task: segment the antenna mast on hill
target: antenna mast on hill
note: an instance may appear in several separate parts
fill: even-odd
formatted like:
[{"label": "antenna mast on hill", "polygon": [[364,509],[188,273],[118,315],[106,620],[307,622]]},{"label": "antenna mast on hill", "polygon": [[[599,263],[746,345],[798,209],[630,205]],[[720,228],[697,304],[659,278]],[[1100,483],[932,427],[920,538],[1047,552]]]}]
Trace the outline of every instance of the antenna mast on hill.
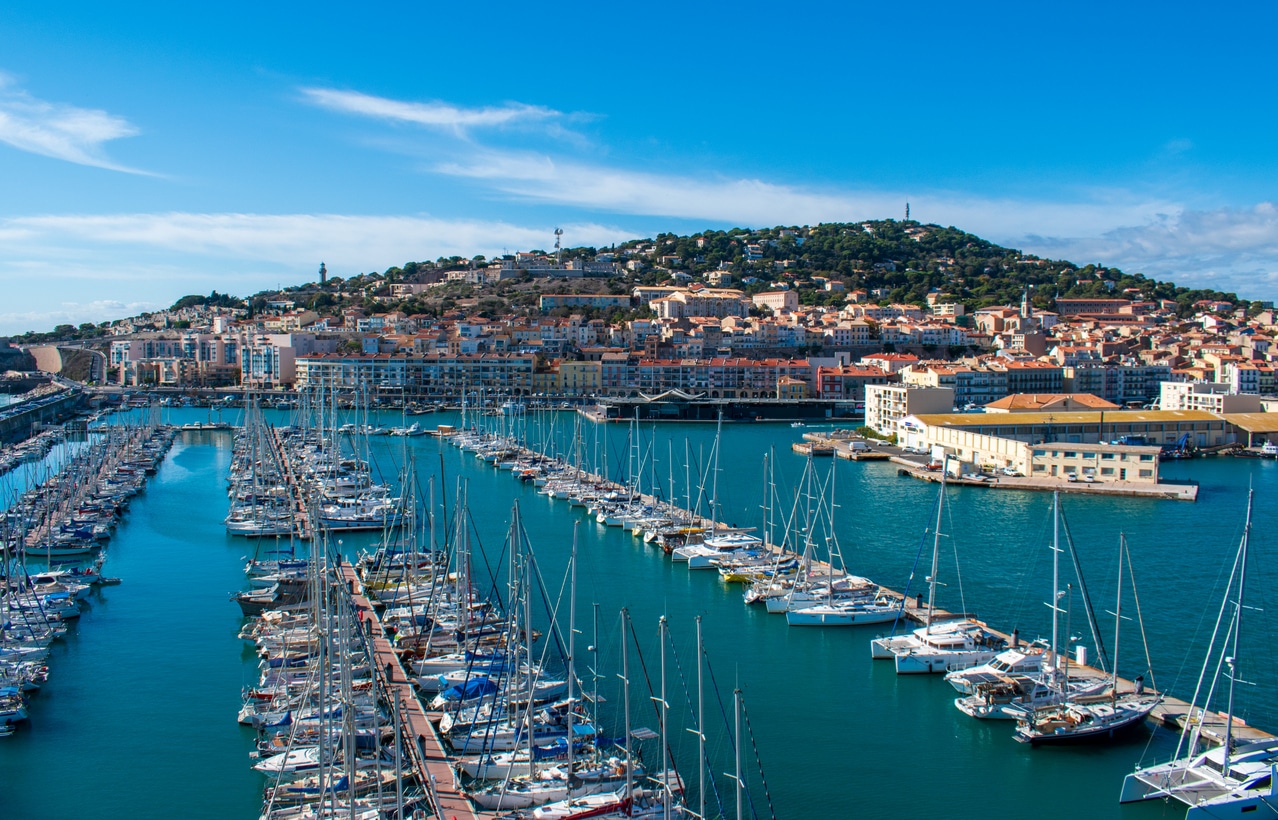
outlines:
[{"label": "antenna mast on hill", "polygon": [[905,208],[905,221],[909,222],[910,218],[910,206],[907,201]]},{"label": "antenna mast on hill", "polygon": [[556,253],[556,265],[561,264],[561,243],[560,239],[564,233],[562,229],[557,226],[554,230],[554,234],[556,238],[554,246]]}]

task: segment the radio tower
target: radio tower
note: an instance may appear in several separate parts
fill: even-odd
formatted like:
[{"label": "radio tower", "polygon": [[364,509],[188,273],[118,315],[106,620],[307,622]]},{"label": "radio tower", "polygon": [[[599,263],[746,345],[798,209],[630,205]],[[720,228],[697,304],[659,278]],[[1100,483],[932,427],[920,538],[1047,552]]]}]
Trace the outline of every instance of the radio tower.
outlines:
[{"label": "radio tower", "polygon": [[554,246],[556,253],[556,265],[561,265],[561,243],[560,239],[564,233],[562,229],[557,226],[554,230],[554,234],[556,238]]},{"label": "radio tower", "polygon": [[905,208],[905,220],[907,223],[910,219],[910,206],[907,201]]}]

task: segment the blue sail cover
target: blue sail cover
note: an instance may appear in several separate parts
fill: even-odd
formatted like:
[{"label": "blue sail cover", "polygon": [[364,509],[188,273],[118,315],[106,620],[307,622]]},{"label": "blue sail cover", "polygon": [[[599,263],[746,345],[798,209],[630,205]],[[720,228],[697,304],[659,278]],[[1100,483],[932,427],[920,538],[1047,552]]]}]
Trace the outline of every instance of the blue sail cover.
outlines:
[{"label": "blue sail cover", "polygon": [[498,690],[498,685],[487,677],[479,677],[470,679],[463,684],[448,688],[443,693],[444,698],[449,701],[466,700],[477,698],[494,693]]}]

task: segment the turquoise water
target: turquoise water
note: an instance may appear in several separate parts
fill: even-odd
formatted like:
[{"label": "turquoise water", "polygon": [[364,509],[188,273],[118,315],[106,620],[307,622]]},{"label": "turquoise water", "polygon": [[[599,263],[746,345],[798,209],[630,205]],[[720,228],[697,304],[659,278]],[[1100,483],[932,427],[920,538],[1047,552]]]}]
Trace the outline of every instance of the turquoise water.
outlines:
[{"label": "turquoise water", "polygon": [[[576,521],[580,551],[578,656],[585,677],[593,640],[592,603],[598,603],[600,692],[614,706],[603,722],[615,729],[618,610],[629,607],[653,684],[658,676],[657,617],[667,614],[679,663],[667,657],[672,744],[687,782],[696,785],[695,742],[681,678],[694,687],[694,616],[703,615],[706,646],[726,708],[734,684],[742,688],[777,817],[923,815],[1153,818],[1183,816],[1183,808],[1156,804],[1120,807],[1115,801],[1123,772],[1175,742],[1166,732],[1113,747],[1032,750],[1012,742],[1010,724],[976,722],[952,708],[953,691],[940,678],[896,677],[889,662],[871,662],[867,645],[875,630],[792,629],[779,617],[741,605],[741,588],[669,563],[660,553],[434,439],[374,439],[373,460],[389,479],[410,450],[423,483],[432,474],[451,502],[463,477],[479,542],[489,562],[500,567],[513,502],[517,501],[549,588],[560,588]],[[253,735],[235,723],[240,687],[254,681],[254,664],[235,635],[240,621],[226,594],[242,585],[242,559],[253,547],[223,534],[230,435],[205,433],[180,439],[111,542],[108,570],[125,584],[99,591],[70,639],[54,651],[50,683],[31,701],[32,724],[0,744],[0,818],[254,817],[262,784],[248,766]],[[1240,688],[1244,720],[1278,729],[1270,633],[1269,591],[1274,589],[1275,463],[1218,458],[1169,464],[1164,473],[1201,482],[1198,503],[1066,497],[1063,503],[1098,609],[1112,608],[1119,532],[1130,542],[1157,683],[1184,698],[1192,694],[1204,640],[1219,607],[1218,587],[1232,560],[1250,482],[1258,489],[1252,604],[1241,676],[1256,684]],[[952,610],[966,609],[1026,638],[1048,634],[1050,495],[952,487],[938,603]],[[900,477],[888,464],[837,462],[817,466],[835,472],[839,539],[851,570],[900,590],[906,582],[935,501],[936,486]],[[777,492],[787,509],[805,461],[788,450],[801,432],[782,425],[724,426],[719,481],[723,520],[758,526],[763,496],[763,454],[774,444]],[[675,495],[684,496],[683,447],[708,463],[714,425],[665,425],[641,432],[640,452],[656,455],[655,475],[666,486],[673,449]],[[606,454],[613,475],[626,472],[627,426],[582,427],[583,451]],[[532,443],[570,442],[575,416],[530,417],[526,434]],[[731,769],[723,720],[708,719],[715,773]],[[1143,668],[1137,623],[1123,633],[1122,670]],[[646,692],[632,692],[635,724],[657,728]],[[757,816],[770,815],[758,775],[749,774]],[[352,554],[374,538],[346,535],[342,549]],[[204,420],[205,411],[171,411],[173,421]],[[453,415],[417,418],[428,425],[457,421]],[[725,809],[732,814],[730,786],[720,777]],[[644,677],[632,655],[636,689]]]}]

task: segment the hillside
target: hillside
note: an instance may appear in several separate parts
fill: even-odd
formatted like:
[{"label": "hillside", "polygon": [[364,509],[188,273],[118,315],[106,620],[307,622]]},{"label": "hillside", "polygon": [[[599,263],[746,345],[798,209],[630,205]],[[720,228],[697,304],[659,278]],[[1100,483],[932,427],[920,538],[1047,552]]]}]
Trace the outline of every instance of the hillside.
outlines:
[{"label": "hillside", "polygon": [[[1247,304],[1231,293],[1186,288],[1115,268],[1042,258],[1000,246],[953,227],[893,220],[702,232],[687,236],[663,234],[606,248],[580,247],[564,249],[564,260],[639,262],[642,268],[609,279],[507,280],[480,290],[455,282],[428,293],[400,301],[387,299],[392,282],[428,281],[444,272],[498,260],[451,258],[411,263],[385,271],[330,281],[324,293],[314,284],[289,289],[300,304],[328,314],[351,304],[370,310],[401,310],[407,313],[435,313],[457,307],[495,314],[507,308],[533,308],[538,292],[624,292],[629,285],[665,283],[678,270],[700,278],[719,269],[732,273],[734,286],[752,293],[772,288],[782,281],[798,290],[802,304],[841,303],[846,294],[825,290],[813,277],[841,281],[847,291],[862,289],[880,294],[879,301],[925,305],[929,291],[940,291],[946,301],[962,302],[969,311],[994,304],[1018,304],[1027,285],[1036,308],[1051,310],[1057,297],[1135,297],[1176,301],[1183,316],[1192,315],[1194,301],[1210,299]],[[366,295],[350,299],[353,288],[359,288]],[[348,298],[332,298],[334,290],[344,291]],[[465,297],[480,297],[478,304]]]},{"label": "hillside", "polygon": [[[1050,310],[1056,297],[1095,297],[1118,296],[1128,289],[1137,289],[1143,298],[1175,300],[1187,316],[1194,301],[1205,299],[1239,302],[1235,294],[1185,288],[1094,264],[1080,266],[1071,261],[1045,259],[1003,247],[953,227],[889,220],[857,223],[828,223],[809,228],[783,227],[752,231],[737,228],[726,232],[704,232],[688,238],[669,234],[619,247],[620,252],[646,244],[654,246],[653,256],[677,255],[688,272],[704,273],[726,262],[742,277],[758,277],[762,287],[779,279],[818,276],[841,280],[847,289],[886,290],[886,301],[924,305],[929,290],[938,289],[971,310],[992,305],[1019,303],[1025,286],[1031,286],[1035,306]],[[794,267],[778,269],[789,262]]]},{"label": "hillside", "polygon": [[[633,285],[667,283],[678,271],[703,281],[716,270],[731,274],[733,286],[754,293],[784,284],[797,290],[802,304],[841,304],[847,293],[823,288],[826,280],[841,281],[845,292],[864,288],[879,302],[925,304],[929,293],[938,292],[942,301],[963,303],[969,312],[989,305],[1018,304],[1027,285],[1036,308],[1052,311],[1057,297],[1124,297],[1175,301],[1182,317],[1194,314],[1193,303],[1206,299],[1249,305],[1231,293],[1188,288],[1110,267],[1041,258],[997,245],[956,228],[908,221],[875,221],[702,232],[687,236],[665,233],[608,248],[576,247],[563,250],[563,260],[612,261],[623,267],[619,275],[606,278],[550,279],[521,276],[480,287],[461,282],[438,282],[447,271],[480,268],[500,260],[454,257],[410,263],[380,271],[261,292],[243,300],[214,291],[208,296],[184,296],[169,312],[196,306],[246,306],[257,312],[279,297],[322,315],[338,315],[344,308],[357,307],[371,313],[399,310],[407,314],[437,315],[455,309],[493,317],[509,310],[535,312],[540,293],[627,293]],[[27,333],[14,341],[29,343],[101,336],[110,323],[59,326],[52,333]],[[391,284],[437,282],[439,286],[405,299],[391,299]],[[629,318],[633,312],[614,309],[605,319]],[[185,327],[183,319],[173,317],[170,327]]]}]

